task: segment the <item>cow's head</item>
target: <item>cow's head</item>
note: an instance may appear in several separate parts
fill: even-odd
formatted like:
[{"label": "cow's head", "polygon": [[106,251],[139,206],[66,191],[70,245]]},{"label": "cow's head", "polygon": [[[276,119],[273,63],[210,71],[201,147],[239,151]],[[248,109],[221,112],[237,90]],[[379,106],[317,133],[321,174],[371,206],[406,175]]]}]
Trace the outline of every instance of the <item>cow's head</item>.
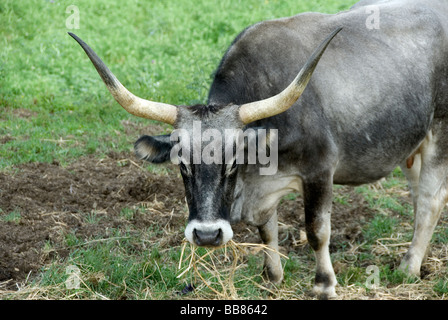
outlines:
[{"label": "cow's head", "polygon": [[131,114],[141,117],[161,121],[172,125],[175,129],[171,135],[157,136],[143,136],[135,143],[135,152],[141,158],[156,163],[160,163],[170,160],[179,164],[184,183],[189,212],[189,220],[184,234],[190,242],[200,246],[221,246],[232,238],[233,232],[230,223],[230,210],[233,200],[239,164],[244,161],[237,157],[239,148],[247,146],[251,139],[261,140],[256,134],[242,139],[243,130],[249,123],[284,112],[296,102],[304,90],[321,56],[331,40],[342,29],[340,28],[332,32],[313,53],[291,84],[283,91],[271,98],[242,105],[212,106],[177,106],[145,100],[134,95],[123,86],[91,48],[74,34],[68,33],[82,46],[109,90],[118,103]]}]

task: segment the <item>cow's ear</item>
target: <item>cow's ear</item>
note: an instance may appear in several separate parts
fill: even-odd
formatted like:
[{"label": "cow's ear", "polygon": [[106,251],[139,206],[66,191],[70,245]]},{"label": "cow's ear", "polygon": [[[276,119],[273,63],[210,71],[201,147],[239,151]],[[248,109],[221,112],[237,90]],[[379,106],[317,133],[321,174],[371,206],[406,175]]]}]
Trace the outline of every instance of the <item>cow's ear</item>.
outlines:
[{"label": "cow's ear", "polygon": [[150,136],[145,135],[139,138],[134,145],[134,149],[137,157],[144,160],[154,163],[162,163],[168,161],[170,158],[170,154],[172,146],[170,139],[170,135]]}]

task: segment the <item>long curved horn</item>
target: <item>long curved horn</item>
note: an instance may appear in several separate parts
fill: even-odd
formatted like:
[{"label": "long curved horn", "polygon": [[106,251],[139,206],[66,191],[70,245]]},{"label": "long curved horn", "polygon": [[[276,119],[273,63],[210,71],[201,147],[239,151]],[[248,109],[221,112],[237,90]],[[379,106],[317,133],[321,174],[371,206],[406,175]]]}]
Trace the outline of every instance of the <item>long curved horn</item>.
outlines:
[{"label": "long curved horn", "polygon": [[302,68],[296,77],[289,86],[280,93],[267,99],[241,105],[239,111],[240,118],[245,125],[251,122],[276,115],[285,111],[291,107],[298,99],[304,91],[319,60],[330,42],[338,32],[342,30],[342,26],[335,30],[316,48],[311,56]]},{"label": "long curved horn", "polygon": [[74,34],[70,32],[67,33],[75,39],[84,50],[98,72],[108,89],[115,99],[125,110],[134,115],[140,117],[159,121],[173,125],[176,120],[177,116],[177,107],[173,105],[149,101],[138,97],[134,95],[124,87],[92,49],[87,44]]}]

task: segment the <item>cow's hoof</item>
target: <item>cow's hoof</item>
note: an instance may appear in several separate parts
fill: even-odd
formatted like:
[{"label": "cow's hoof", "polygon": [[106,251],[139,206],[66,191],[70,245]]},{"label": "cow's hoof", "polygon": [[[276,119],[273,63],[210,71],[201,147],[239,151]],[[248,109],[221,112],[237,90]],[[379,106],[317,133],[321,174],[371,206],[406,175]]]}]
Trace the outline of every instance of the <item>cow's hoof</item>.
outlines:
[{"label": "cow's hoof", "polygon": [[411,254],[406,254],[401,263],[398,269],[399,270],[409,275],[420,277],[420,272],[421,264],[416,261],[418,259],[413,258]]},{"label": "cow's hoof", "polygon": [[283,280],[283,273],[282,269],[278,270],[279,269],[272,268],[265,266],[264,269],[264,273],[269,283],[270,283],[274,285],[279,285]]},{"label": "cow's hoof", "polygon": [[335,286],[334,286],[315,285],[311,291],[311,295],[316,297],[321,300],[326,300],[333,299],[337,298],[337,295],[335,291]]}]

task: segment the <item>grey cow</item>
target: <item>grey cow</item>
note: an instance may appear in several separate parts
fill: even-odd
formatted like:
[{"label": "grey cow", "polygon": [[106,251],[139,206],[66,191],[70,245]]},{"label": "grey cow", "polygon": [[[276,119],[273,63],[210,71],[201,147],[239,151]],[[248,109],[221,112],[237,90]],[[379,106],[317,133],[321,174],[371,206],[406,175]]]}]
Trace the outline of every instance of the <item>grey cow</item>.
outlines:
[{"label": "grey cow", "polygon": [[[347,11],[336,14],[304,13],[293,17],[261,22],[247,28],[231,44],[216,71],[210,90],[207,105],[177,106],[144,100],[126,90],[93,51],[80,39],[72,35],[84,49],[115,99],[129,112],[137,116],[162,121],[190,134],[182,143],[194,145],[194,123],[201,123],[199,135],[206,130],[214,130],[224,135],[230,130],[248,131],[277,130],[264,140],[258,138],[256,146],[277,153],[278,165],[275,175],[261,175],[259,169],[264,165],[230,158],[215,163],[195,162],[188,156],[177,154],[189,208],[189,221],[185,231],[186,239],[200,246],[221,246],[233,237],[231,223],[241,220],[258,227],[263,241],[274,249],[278,248],[277,206],[283,195],[299,189],[304,196],[307,239],[315,252],[317,268],[313,293],[325,298],[335,296],[336,279],[329,255],[330,223],[333,184],[355,185],[373,182],[389,174],[395,167],[400,166],[408,179],[412,192],[415,214],[414,238],[399,268],[411,274],[419,275],[422,261],[443,207],[447,200],[448,146],[448,0],[382,0],[360,2]],[[151,162],[162,162],[171,159],[176,140],[166,136],[143,136],[134,144],[137,155]],[[283,274],[279,256],[271,253],[265,257],[265,266],[270,282],[281,282]],[[242,145],[247,148],[252,138],[246,136],[241,140],[235,139],[234,150]],[[376,12],[379,20],[374,28],[367,22],[372,12]],[[268,141],[278,141],[276,148],[269,149]]]}]

